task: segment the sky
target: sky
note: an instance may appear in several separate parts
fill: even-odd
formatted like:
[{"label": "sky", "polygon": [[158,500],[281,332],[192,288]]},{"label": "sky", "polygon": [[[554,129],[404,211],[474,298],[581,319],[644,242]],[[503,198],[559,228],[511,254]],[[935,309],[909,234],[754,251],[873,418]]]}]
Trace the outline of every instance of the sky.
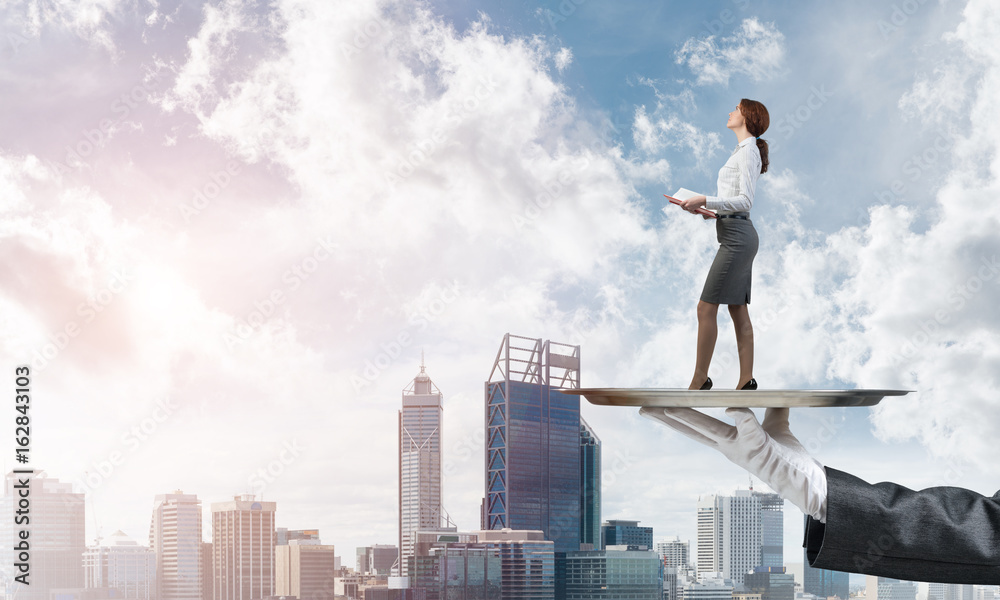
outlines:
[{"label": "sky", "polygon": [[[401,393],[424,364],[444,396],[445,507],[460,529],[477,529],[483,488],[483,386],[505,333],[581,345],[583,387],[685,387],[694,365],[695,305],[716,248],[712,225],[666,205],[662,195],[684,187],[712,195],[717,172],[737,143],[725,120],[742,97],[762,101],[769,109],[770,170],[760,178],[752,215],[762,242],[754,266],[755,376],[763,389],[913,389],[874,408],[793,410],[791,428],[820,462],[873,482],[892,481],[913,488],[956,484],[991,496],[1000,485],[993,441],[1000,419],[999,234],[1000,49],[1000,7],[988,0],[799,2],[458,2],[279,0],[273,2],[120,0],[8,0],[0,5],[0,361],[12,387],[16,365],[32,364],[31,465],[86,493],[88,543],[119,530],[145,544],[154,496],[180,489],[209,505],[248,492],[278,503],[277,526],[315,529],[352,566],[355,546],[397,542],[396,423]],[[721,456],[627,409],[582,405],[582,413],[603,441],[603,519],[637,519],[659,538],[694,539],[697,497],[748,487],[748,475]],[[720,336],[711,375],[719,389],[736,385],[735,341],[726,311],[720,311]],[[802,514],[785,503],[785,561],[801,562]],[[3,467],[14,469],[14,440],[8,437]]]}]

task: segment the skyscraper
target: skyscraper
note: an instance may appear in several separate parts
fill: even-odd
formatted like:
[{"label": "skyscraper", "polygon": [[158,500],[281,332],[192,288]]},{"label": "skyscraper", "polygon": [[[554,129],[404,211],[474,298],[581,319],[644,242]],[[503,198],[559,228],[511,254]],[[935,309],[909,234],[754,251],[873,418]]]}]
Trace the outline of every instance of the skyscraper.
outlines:
[{"label": "skyscraper", "polygon": [[[803,553],[803,591],[815,595],[820,598],[825,598],[836,596],[843,600],[847,600],[849,596],[849,573],[815,568],[810,566],[805,547]],[[933,598],[929,591],[928,600],[946,600],[943,598]],[[808,516],[803,514],[803,522],[807,521]]]},{"label": "skyscraper", "polygon": [[601,499],[601,442],[593,430],[581,416],[580,423],[580,459],[581,481],[581,516],[580,521],[581,549],[600,549]]},{"label": "skyscraper", "polygon": [[866,600],[915,600],[917,591],[917,587],[913,582],[900,580],[892,578],[866,575]]},{"label": "skyscraper", "polygon": [[150,548],[139,545],[121,531],[116,531],[106,543],[89,548],[84,552],[83,559],[87,588],[115,588],[119,593],[119,598],[126,600],[148,600],[155,598],[156,582],[156,554]]},{"label": "skyscraper", "polygon": [[149,536],[150,548],[156,553],[157,593],[157,600],[202,600],[201,554],[202,542],[202,519],[201,504],[196,495],[177,492],[155,496]]},{"label": "skyscraper", "polygon": [[442,462],[441,458],[443,415],[443,398],[440,391],[427,374],[422,361],[419,373],[402,392],[402,408],[399,412],[399,574],[403,576],[413,575],[414,532],[421,530],[437,530],[442,524]]},{"label": "skyscraper", "polygon": [[[44,477],[44,472],[10,473],[6,475],[0,523],[0,556],[3,562],[0,566],[7,592],[16,594],[17,600],[48,600],[51,589],[83,588],[85,580],[82,556],[85,550],[85,514],[83,493],[74,493],[71,484],[61,482],[57,479]],[[17,539],[20,530],[30,531],[27,543],[30,548],[28,560],[23,560],[16,547],[25,540]],[[15,581],[15,577],[24,574],[14,564],[23,563],[28,570],[28,586]],[[30,505],[27,514],[19,507],[20,491],[29,495]],[[15,524],[15,516],[26,517],[30,520]]]},{"label": "skyscraper", "polygon": [[[697,569],[699,574],[712,572],[721,573],[723,578],[730,579],[738,586],[744,584],[744,574],[762,564],[763,554],[762,516],[769,525],[769,541],[773,537],[775,515],[781,515],[780,510],[769,497],[749,490],[736,490],[732,496],[722,496],[712,495],[700,500],[698,504],[698,544]],[[767,516],[762,514],[762,496],[770,504]],[[775,550],[773,540],[768,554],[773,558]]]},{"label": "skyscraper", "polygon": [[784,567],[783,546],[783,511],[784,501],[782,497],[775,493],[752,492],[760,499],[761,551],[759,566],[768,567]]},{"label": "skyscraper", "polygon": [[556,553],[578,551],[581,543],[582,488],[581,475],[581,430],[579,397],[558,392],[559,388],[580,388],[580,347],[508,334],[504,338],[485,386],[487,446],[485,503],[483,509],[484,529],[542,530],[547,540],[553,541]]},{"label": "skyscraper", "polygon": [[231,501],[212,504],[214,600],[257,600],[274,594],[275,576],[275,553],[276,537],[275,524],[276,502],[258,502],[252,494],[244,494]]}]

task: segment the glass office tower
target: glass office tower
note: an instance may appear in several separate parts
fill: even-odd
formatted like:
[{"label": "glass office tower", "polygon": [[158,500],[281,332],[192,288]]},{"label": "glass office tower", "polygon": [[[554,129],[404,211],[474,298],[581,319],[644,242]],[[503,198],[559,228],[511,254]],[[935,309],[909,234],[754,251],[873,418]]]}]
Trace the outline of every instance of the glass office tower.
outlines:
[{"label": "glass office tower", "polygon": [[559,393],[560,388],[579,388],[580,347],[506,334],[485,387],[487,444],[485,504],[483,510],[484,529],[542,530],[546,539],[554,542],[556,553],[580,550],[582,505],[580,400],[578,396]]},{"label": "glass office tower", "polygon": [[601,549],[601,443],[591,427],[581,417],[580,436],[580,446],[581,494],[580,542],[582,550]]}]

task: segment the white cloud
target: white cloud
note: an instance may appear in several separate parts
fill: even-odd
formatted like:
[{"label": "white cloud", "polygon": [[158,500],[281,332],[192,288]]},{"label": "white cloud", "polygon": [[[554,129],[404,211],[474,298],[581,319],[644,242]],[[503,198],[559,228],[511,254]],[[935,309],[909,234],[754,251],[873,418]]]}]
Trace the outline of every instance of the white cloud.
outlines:
[{"label": "white cloud", "polygon": [[689,38],[675,54],[675,63],[687,65],[697,77],[697,85],[716,84],[727,84],[734,74],[745,74],[755,81],[761,81],[773,78],[783,72],[784,54],[784,36],[773,23],[759,21],[756,16],[742,21],[738,29],[730,36],[717,39],[714,35],[701,38]]},{"label": "white cloud", "polygon": [[53,27],[65,30],[95,45],[103,47],[113,54],[116,52],[112,28],[113,22],[128,3],[123,0],[11,0],[4,3],[4,21],[8,28],[5,41],[17,47],[25,40],[21,37],[39,38],[46,27]]},{"label": "white cloud", "polygon": [[921,74],[914,83],[910,90],[901,97],[898,105],[905,119],[919,117],[932,124],[955,118],[957,112],[964,106],[968,98],[967,81],[974,73],[968,62],[957,63],[934,69],[933,75]]},{"label": "white cloud", "polygon": [[647,113],[645,105],[640,105],[636,109],[633,125],[633,139],[637,147],[644,152],[651,154],[656,153],[667,147],[690,152],[699,166],[704,166],[709,158],[723,149],[719,134],[715,132],[705,132],[692,124],[681,119],[675,114],[665,110],[665,116],[658,113],[651,116]]},{"label": "white cloud", "polygon": [[[245,490],[254,469],[271,461],[283,442],[297,439],[306,449],[266,491],[281,502],[282,525],[324,528],[323,537],[341,546],[395,539],[395,415],[401,388],[416,374],[417,352],[425,348],[429,372],[447,396],[446,443],[458,468],[448,481],[449,509],[462,526],[476,526],[482,454],[459,454],[469,430],[482,424],[482,384],[504,331],[584,344],[585,385],[678,386],[691,376],[695,330],[694,306],[715,249],[712,224],[668,208],[654,223],[640,210],[632,183],[668,181],[672,165],[656,157],[631,158],[593,132],[556,76],[571,57],[534,40],[498,36],[484,17],[460,34],[420,4],[285,2],[261,18],[233,2],[209,7],[184,56],[162,56],[178,76],[160,106],[173,112],[170,124],[141,123],[166,158],[197,149],[180,117],[190,116],[207,146],[221,146],[253,168],[287,179],[287,185],[220,196],[191,223],[177,224],[175,203],[191,193],[164,179],[145,185],[150,214],[127,218],[131,188],[106,196],[56,177],[30,156],[0,159],[1,250],[0,347],[8,361],[22,360],[50,339],[124,264],[137,276],[44,372],[50,404],[36,449],[57,477],[79,481],[164,395],[180,402],[176,413],[92,496],[101,522],[141,538],[152,495],[178,486],[199,493],[206,504]],[[784,220],[756,219],[761,238],[751,310],[757,329],[758,378],[767,387],[835,384],[919,388],[919,396],[885,401],[873,420],[884,439],[917,438],[940,457],[958,457],[995,477],[990,444],[999,416],[991,385],[1000,361],[995,313],[1000,275],[990,275],[1000,209],[988,202],[999,188],[993,98],[997,97],[996,10],[987,2],[971,2],[956,38],[962,50],[990,67],[973,73],[977,92],[965,103],[976,126],[952,148],[958,166],[940,193],[930,227],[917,229],[912,208],[875,206],[868,221],[827,236],[802,225],[799,217],[816,203],[840,201],[833,192],[811,189],[790,170],[763,175],[759,201],[782,205]],[[631,448],[632,457],[606,481],[608,513],[683,529],[691,527],[692,498],[745,476],[718,456],[658,429],[633,413],[583,406],[611,456]],[[692,45],[682,57],[701,83],[724,82],[739,72],[758,79],[775,76],[782,69],[783,37],[773,26],[749,20],[731,37]],[[677,116],[696,108],[688,89],[675,96],[657,94],[656,110],[637,106],[632,134],[642,154],[678,147],[706,163],[721,141]],[[720,387],[735,380],[734,342],[723,324],[713,376]],[[935,110],[917,81],[905,105]],[[351,379],[387,356],[359,393]],[[284,276],[304,267],[311,273],[292,290]],[[245,323],[252,333],[230,348],[225,339]],[[314,257],[318,240],[329,238],[334,249],[322,261]],[[649,486],[649,473],[669,470],[669,482]]]},{"label": "white cloud", "polygon": [[555,54],[554,60],[558,71],[562,72],[571,64],[573,57],[572,51],[569,48],[563,47]]}]

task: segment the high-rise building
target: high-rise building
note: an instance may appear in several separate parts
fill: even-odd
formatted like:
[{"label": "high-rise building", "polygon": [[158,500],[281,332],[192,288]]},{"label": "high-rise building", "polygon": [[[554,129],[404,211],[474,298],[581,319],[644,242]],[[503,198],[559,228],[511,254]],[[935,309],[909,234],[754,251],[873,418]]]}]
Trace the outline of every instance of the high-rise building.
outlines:
[{"label": "high-rise building", "polygon": [[662,568],[658,555],[650,551],[606,549],[593,551],[580,551],[567,553],[565,566],[566,572],[565,592],[567,600],[607,600],[623,598],[638,600],[661,600],[663,595]]},{"label": "high-rise building", "polygon": [[601,511],[601,442],[593,430],[581,416],[580,423],[580,448],[581,496],[580,541],[582,550],[600,549],[601,545],[600,535]]},{"label": "high-rise building", "polygon": [[399,412],[398,436],[399,450],[399,574],[403,576],[413,575],[414,532],[421,530],[434,530],[441,527],[443,514],[442,501],[442,458],[443,398],[440,391],[427,374],[422,361],[419,373],[402,393],[402,408]]},{"label": "high-rise building", "polygon": [[611,546],[626,546],[631,550],[639,550],[646,551],[652,549],[653,527],[639,527],[638,521],[618,520],[610,520],[601,525],[601,549]]},{"label": "high-rise building", "polygon": [[680,540],[678,535],[655,544],[656,552],[660,556],[665,568],[675,568],[680,567],[686,569],[689,564],[689,542]]},{"label": "high-rise building", "polygon": [[83,555],[83,562],[85,573],[85,587],[90,588],[112,588],[118,591],[118,597],[124,600],[150,600],[155,598],[156,584],[156,554],[150,548],[140,545],[119,530],[110,536],[107,543],[88,548]]},{"label": "high-rise building", "polygon": [[990,588],[996,586],[975,586],[967,584],[957,584],[935,583],[933,582],[928,584],[927,600],[976,600],[977,595],[992,600],[994,595]]},{"label": "high-rise building", "polygon": [[[44,472],[36,471],[29,473],[12,471],[6,475],[0,522],[0,555],[2,562],[0,568],[7,593],[16,595],[17,600],[48,600],[50,589],[83,588],[85,580],[82,556],[86,548],[84,528],[85,519],[84,493],[73,493],[71,484],[45,477]],[[29,546],[28,560],[23,560],[17,547],[23,542]],[[27,513],[18,503],[23,499],[22,492],[31,500]],[[27,586],[14,578],[25,575],[20,563],[27,572]],[[19,538],[21,530],[29,531],[28,541]],[[29,520],[17,524],[14,518]]]},{"label": "high-rise building", "polygon": [[409,591],[419,595],[426,594],[426,600],[452,598],[474,598],[508,600],[553,600],[555,562],[554,543],[544,539],[542,531],[521,531],[505,529],[462,532],[454,530],[420,531],[414,534],[414,573]]},{"label": "high-rise building", "polygon": [[202,509],[200,501],[195,494],[184,494],[180,489],[173,493],[155,496],[149,536],[150,549],[156,553],[157,600],[203,600],[202,580]]},{"label": "high-rise building", "polygon": [[913,582],[900,580],[891,578],[868,575],[866,578],[866,600],[915,600],[917,591],[917,587]]},{"label": "high-rise building", "polygon": [[754,566],[773,567],[781,567],[785,564],[783,554],[783,513],[784,501],[782,497],[775,493],[765,493],[753,491],[760,501],[761,553],[760,564]]},{"label": "high-rise building", "polygon": [[213,546],[211,542],[202,542],[201,547],[201,568],[202,594],[202,600],[214,600]]},{"label": "high-rise building", "polygon": [[697,569],[700,577],[702,573],[720,573],[723,578],[731,580],[737,586],[742,585],[744,574],[761,565],[762,559],[761,495],[749,490],[736,490],[732,496],[711,495],[698,501],[698,544]]},{"label": "high-rise building", "polygon": [[292,596],[305,600],[333,600],[334,596],[336,572],[335,563],[335,550],[333,545],[316,544],[310,539],[303,540],[290,540],[288,544],[275,546],[275,596]]},{"label": "high-rise building", "polygon": [[[1000,586],[994,585],[973,585],[973,600],[998,600],[1000,597]],[[929,597],[928,600],[932,600]]]},{"label": "high-rise building", "polygon": [[555,563],[554,542],[544,539],[542,531],[523,531],[522,530],[488,530],[476,532],[480,543],[499,551],[502,577],[501,582],[501,600],[548,600],[553,598],[555,582]]},{"label": "high-rise building", "polygon": [[580,347],[508,334],[504,338],[485,386],[486,476],[485,500],[482,511],[484,529],[542,530],[546,539],[553,541],[557,553],[579,551],[581,543],[582,487],[581,476],[581,429],[579,396],[559,393],[560,388],[580,388]]},{"label": "high-rise building", "polygon": [[276,530],[275,525],[276,502],[258,502],[253,494],[244,494],[226,502],[212,503],[213,559],[214,600],[257,600],[274,595]]},{"label": "high-rise building", "polygon": [[[803,591],[821,598],[837,597],[841,600],[849,600],[849,573],[815,568],[810,566],[807,551],[803,547]],[[943,598],[935,599],[929,596],[927,600],[944,600]],[[808,519],[808,515],[803,515],[804,524]]]},{"label": "high-rise building", "polygon": [[448,543],[443,546],[431,548],[428,554],[414,557],[414,589],[420,591],[426,600],[443,600],[473,598],[478,599],[501,598],[501,560],[498,551],[477,543]]},{"label": "high-rise building", "polygon": [[762,600],[794,600],[794,580],[792,574],[786,572],[785,567],[758,566],[754,568],[753,572],[744,575],[744,586],[750,593],[759,593]]}]

